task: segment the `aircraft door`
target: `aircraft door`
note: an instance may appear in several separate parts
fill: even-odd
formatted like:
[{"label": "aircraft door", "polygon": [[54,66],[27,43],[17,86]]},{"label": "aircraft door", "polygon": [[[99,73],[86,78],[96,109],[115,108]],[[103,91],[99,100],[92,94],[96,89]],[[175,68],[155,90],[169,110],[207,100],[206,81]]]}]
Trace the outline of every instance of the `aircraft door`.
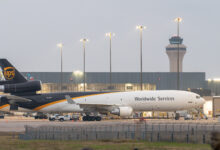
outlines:
[{"label": "aircraft door", "polygon": [[188,101],[187,100],[187,105],[190,107],[192,107],[196,105],[193,95],[188,96],[190,97]]}]

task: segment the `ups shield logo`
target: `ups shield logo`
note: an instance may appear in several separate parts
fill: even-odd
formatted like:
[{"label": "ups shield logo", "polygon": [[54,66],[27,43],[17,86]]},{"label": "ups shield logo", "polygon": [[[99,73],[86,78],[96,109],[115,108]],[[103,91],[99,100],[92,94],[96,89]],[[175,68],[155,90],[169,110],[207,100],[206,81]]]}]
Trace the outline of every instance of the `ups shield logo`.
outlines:
[{"label": "ups shield logo", "polygon": [[4,69],[4,75],[5,79],[10,80],[12,80],[15,76],[15,71],[14,67],[7,67],[5,68]]}]

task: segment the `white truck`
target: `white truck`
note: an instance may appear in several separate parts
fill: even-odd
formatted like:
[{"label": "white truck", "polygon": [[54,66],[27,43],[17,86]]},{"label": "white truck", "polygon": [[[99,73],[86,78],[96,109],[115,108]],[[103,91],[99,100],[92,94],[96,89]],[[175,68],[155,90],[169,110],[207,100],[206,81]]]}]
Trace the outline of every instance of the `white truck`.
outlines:
[{"label": "white truck", "polygon": [[58,119],[58,116],[61,116],[58,114],[53,114],[55,115],[51,115],[49,118],[49,121],[54,121]]},{"label": "white truck", "polygon": [[62,122],[64,121],[68,121],[72,120],[72,117],[69,115],[65,115],[63,116],[58,116],[58,120]]},{"label": "white truck", "polygon": [[72,117],[69,115],[63,115],[65,116],[62,115],[56,114],[51,116],[50,115],[49,120],[52,121],[58,120],[62,122],[64,121],[68,121],[72,120]]}]

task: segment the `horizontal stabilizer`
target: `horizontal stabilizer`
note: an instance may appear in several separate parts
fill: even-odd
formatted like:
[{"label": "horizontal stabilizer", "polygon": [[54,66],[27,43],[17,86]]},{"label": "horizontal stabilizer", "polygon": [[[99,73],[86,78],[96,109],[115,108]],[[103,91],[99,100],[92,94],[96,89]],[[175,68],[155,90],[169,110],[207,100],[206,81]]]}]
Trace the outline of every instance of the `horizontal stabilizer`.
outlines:
[{"label": "horizontal stabilizer", "polygon": [[7,95],[5,96],[10,104],[13,104],[21,102],[31,102],[32,100],[17,96],[11,95]]}]

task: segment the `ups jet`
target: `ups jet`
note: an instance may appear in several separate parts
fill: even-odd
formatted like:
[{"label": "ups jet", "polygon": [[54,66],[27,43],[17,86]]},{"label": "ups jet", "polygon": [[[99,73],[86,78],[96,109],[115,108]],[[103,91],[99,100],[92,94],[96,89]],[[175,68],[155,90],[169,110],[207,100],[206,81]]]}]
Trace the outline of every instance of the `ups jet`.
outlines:
[{"label": "ups jet", "polygon": [[[77,112],[87,114],[83,118],[84,121],[93,120],[101,121],[101,117],[97,114],[105,114],[109,113],[117,115],[123,117],[127,117],[131,116],[134,112],[151,111],[171,111],[186,110],[199,107],[206,101],[197,94],[190,92],[185,91],[169,90],[147,91],[118,92],[73,92],[51,93],[40,94],[36,92],[41,90],[41,81],[29,81],[13,66],[5,59],[0,59],[0,66],[2,70],[2,76],[4,77],[4,81],[0,81],[0,91],[9,94],[7,95],[2,95],[0,99],[0,111],[11,111],[36,112],[50,113],[61,112]],[[96,115],[90,115],[91,113]]]}]

